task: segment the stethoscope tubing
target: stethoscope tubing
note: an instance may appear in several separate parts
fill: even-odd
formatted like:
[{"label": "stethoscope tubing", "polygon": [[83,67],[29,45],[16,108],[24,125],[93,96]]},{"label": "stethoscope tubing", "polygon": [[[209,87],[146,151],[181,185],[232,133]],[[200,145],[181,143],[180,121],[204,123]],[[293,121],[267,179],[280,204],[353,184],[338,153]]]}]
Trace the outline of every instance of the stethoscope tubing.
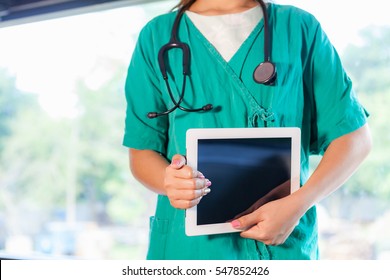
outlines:
[{"label": "stethoscope tubing", "polygon": [[[155,118],[160,116],[167,115],[178,109],[187,112],[205,112],[213,110],[213,104],[207,104],[201,107],[193,109],[183,107],[181,104],[184,98],[187,77],[189,74],[189,69],[190,49],[188,44],[179,41],[177,37],[179,25],[184,12],[189,8],[189,4],[180,8],[175,19],[171,33],[171,37],[168,43],[162,46],[158,54],[158,60],[160,71],[165,82],[168,93],[174,105],[173,107],[163,112],[150,112],[147,114],[148,118]],[[264,61],[257,66],[253,74],[255,82],[266,85],[273,85],[276,78],[276,67],[270,60],[270,51],[269,53],[270,40],[267,8],[262,0],[256,0],[262,8],[264,21]],[[182,50],[183,54],[182,64],[183,70],[183,81],[181,91],[178,102],[174,97],[168,80],[168,76],[165,63],[165,54],[174,47]]]}]

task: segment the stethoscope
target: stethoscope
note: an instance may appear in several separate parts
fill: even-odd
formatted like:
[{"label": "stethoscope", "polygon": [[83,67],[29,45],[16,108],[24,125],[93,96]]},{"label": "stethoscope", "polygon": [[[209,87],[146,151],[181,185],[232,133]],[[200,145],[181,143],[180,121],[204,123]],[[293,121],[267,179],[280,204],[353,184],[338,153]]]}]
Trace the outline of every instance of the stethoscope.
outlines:
[{"label": "stethoscope", "polygon": [[[213,109],[213,104],[207,104],[199,108],[192,109],[181,106],[184,96],[186,84],[186,79],[189,73],[189,65],[190,49],[188,44],[179,41],[177,37],[179,24],[182,17],[188,6],[183,6],[178,12],[173,25],[170,41],[159,50],[158,57],[158,61],[161,73],[166,85],[166,87],[174,106],[165,112],[149,112],[147,115],[148,118],[155,118],[160,116],[167,115],[177,109],[187,112],[198,112],[202,111],[205,112]],[[270,45],[269,38],[270,40],[268,21],[268,16],[265,4],[262,0],[256,0],[262,8],[264,20],[264,61],[257,66],[254,71],[253,76],[255,82],[260,84],[269,85],[274,85],[277,76],[275,64],[270,61],[269,49]],[[169,84],[164,55],[172,48],[181,49],[183,54],[182,62],[183,68],[183,80],[181,92],[177,102],[173,95]]]}]

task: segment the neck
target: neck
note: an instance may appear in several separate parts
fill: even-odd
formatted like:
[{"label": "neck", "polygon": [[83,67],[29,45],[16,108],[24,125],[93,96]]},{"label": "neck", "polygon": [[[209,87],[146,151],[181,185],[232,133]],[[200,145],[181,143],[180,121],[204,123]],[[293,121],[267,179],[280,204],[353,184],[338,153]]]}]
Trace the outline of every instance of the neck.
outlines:
[{"label": "neck", "polygon": [[239,13],[254,7],[258,5],[257,1],[253,0],[198,0],[190,7],[189,11],[203,15],[219,15],[235,13]]}]

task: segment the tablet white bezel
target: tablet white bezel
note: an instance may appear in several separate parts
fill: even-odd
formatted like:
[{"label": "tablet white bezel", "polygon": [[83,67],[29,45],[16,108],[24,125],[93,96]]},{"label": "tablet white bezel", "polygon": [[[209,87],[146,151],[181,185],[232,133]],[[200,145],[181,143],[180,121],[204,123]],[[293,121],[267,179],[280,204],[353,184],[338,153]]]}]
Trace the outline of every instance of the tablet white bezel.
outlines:
[{"label": "tablet white bezel", "polygon": [[[301,133],[300,129],[296,127],[279,128],[207,128],[189,129],[186,134],[187,164],[195,170],[197,170],[198,154],[198,139],[225,139],[260,138],[291,138],[291,193],[299,189],[300,185],[300,160],[301,138]],[[234,232],[238,232],[239,230],[233,228],[230,223],[222,223],[202,225],[197,225],[197,205],[191,208],[186,210],[185,227],[186,235],[191,236],[216,234]]]}]

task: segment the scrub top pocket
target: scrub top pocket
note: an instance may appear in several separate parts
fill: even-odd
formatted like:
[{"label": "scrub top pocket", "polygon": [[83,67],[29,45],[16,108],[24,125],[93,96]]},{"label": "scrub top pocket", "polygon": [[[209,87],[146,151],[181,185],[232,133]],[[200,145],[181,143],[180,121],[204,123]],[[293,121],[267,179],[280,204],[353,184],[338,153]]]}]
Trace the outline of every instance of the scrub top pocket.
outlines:
[{"label": "scrub top pocket", "polygon": [[149,226],[150,226],[149,243],[150,241],[147,257],[148,260],[160,260],[165,258],[167,235],[169,224],[169,220],[165,219],[160,219],[154,216],[151,216]]}]

